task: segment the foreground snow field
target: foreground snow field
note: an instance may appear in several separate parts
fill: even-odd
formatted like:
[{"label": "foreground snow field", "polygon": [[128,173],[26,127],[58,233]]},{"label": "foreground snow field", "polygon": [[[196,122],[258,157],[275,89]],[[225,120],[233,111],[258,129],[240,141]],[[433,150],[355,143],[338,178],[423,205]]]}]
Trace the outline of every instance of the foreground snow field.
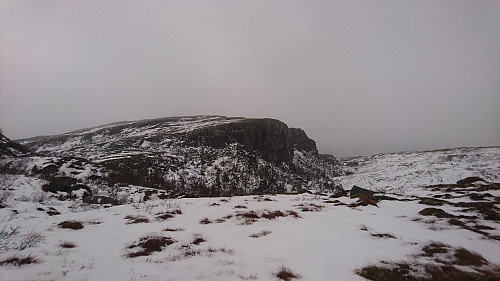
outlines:
[{"label": "foreground snow field", "polygon": [[[0,268],[0,280],[278,280],[276,274],[281,265],[289,268],[302,280],[366,280],[355,273],[356,269],[383,261],[407,260],[420,251],[423,246],[431,242],[442,242],[454,247],[462,247],[477,252],[492,263],[500,263],[500,244],[497,239],[500,234],[498,223],[478,218],[474,223],[488,227],[487,236],[450,223],[445,219],[420,215],[420,211],[428,207],[415,198],[391,195],[400,199],[412,199],[411,201],[383,200],[376,206],[347,206],[358,201],[347,197],[334,198],[313,194],[160,200],[153,197],[148,201],[111,207],[91,206],[53,199],[40,200],[43,204],[26,199],[21,202],[11,199],[21,195],[12,190],[11,198],[0,213],[2,231],[19,227],[18,233],[2,240],[3,246],[0,258],[4,263]],[[140,244],[149,238],[165,237],[170,242],[148,253]],[[4,262],[12,257],[36,259],[34,263],[22,265]],[[79,221],[84,226],[80,229],[65,229],[58,225],[65,221]],[[461,208],[445,205],[438,208],[458,216]],[[497,199],[500,195],[498,190],[488,190]],[[62,213],[51,216],[46,213],[51,210]],[[440,192],[426,190],[430,197]],[[457,201],[471,201],[465,197]],[[32,245],[25,246],[31,238]]]}]

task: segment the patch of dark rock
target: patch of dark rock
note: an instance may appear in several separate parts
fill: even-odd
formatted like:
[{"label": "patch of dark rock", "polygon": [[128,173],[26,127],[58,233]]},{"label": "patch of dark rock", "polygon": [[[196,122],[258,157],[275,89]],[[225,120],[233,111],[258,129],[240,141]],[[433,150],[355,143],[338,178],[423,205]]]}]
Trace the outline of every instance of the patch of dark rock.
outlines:
[{"label": "patch of dark rock", "polygon": [[434,216],[440,218],[451,218],[455,216],[445,212],[444,210],[437,208],[425,208],[419,212],[420,215],[427,216]]},{"label": "patch of dark rock", "polygon": [[70,193],[72,189],[72,186],[76,184],[77,180],[73,178],[67,177],[54,177],[50,178],[50,183],[42,186],[42,190],[48,192],[56,193],[59,192],[65,192]]},{"label": "patch of dark rock", "polygon": [[83,228],[83,224],[81,222],[77,221],[65,221],[60,223],[57,225],[61,228],[68,229],[78,230]]},{"label": "patch of dark rock", "polygon": [[466,178],[458,181],[457,184],[458,187],[467,187],[476,182],[481,181],[487,183],[486,181],[479,177],[468,177]]},{"label": "patch of dark rock", "polygon": [[441,206],[448,203],[447,201],[443,200],[436,199],[432,198],[423,198],[417,203],[421,204],[433,206]]},{"label": "patch of dark rock", "polygon": [[49,175],[57,173],[59,171],[59,167],[58,166],[54,164],[49,164],[51,165],[48,165],[43,168],[36,171],[34,171],[44,175]]},{"label": "patch of dark rock", "polygon": [[469,198],[476,201],[480,201],[485,200],[486,197],[491,197],[489,198],[495,197],[492,194],[488,193],[482,193],[484,194],[476,193],[471,193],[470,195],[469,193]]},{"label": "patch of dark rock", "polygon": [[451,199],[456,197],[451,195],[452,194],[447,193],[445,194],[439,194],[433,195],[434,198],[438,198]]},{"label": "patch of dark rock", "polygon": [[358,186],[354,185],[350,191],[349,193],[351,197],[358,195],[372,195],[376,193],[372,191]]},{"label": "patch of dark rock", "polygon": [[57,211],[52,210],[48,210],[46,213],[50,216],[60,215],[61,213]]}]

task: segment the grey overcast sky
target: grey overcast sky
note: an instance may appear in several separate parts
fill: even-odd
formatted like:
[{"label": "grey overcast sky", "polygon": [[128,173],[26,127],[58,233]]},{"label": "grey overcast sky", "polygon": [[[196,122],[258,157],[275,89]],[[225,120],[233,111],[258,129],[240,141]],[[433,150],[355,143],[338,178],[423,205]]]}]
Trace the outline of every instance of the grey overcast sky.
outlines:
[{"label": "grey overcast sky", "polygon": [[320,152],[343,156],[368,155],[384,152],[423,150],[451,147],[500,145],[500,0],[380,0],[374,1],[352,0],[202,0],[198,1],[138,0],[0,0],[0,126],[8,137],[13,139],[50,134],[56,134],[117,121],[202,114],[277,118],[292,127],[301,127],[317,142]]}]

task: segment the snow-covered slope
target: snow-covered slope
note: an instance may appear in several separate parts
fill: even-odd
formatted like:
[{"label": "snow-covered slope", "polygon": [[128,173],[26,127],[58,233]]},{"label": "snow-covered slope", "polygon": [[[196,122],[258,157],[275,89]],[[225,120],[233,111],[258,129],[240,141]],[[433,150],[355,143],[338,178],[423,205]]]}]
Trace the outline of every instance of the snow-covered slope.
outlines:
[{"label": "snow-covered slope", "polygon": [[339,159],[344,170],[348,171],[348,175],[337,178],[347,190],[354,185],[377,191],[407,194],[415,194],[419,192],[420,188],[428,185],[454,183],[464,178],[476,176],[492,182],[500,182],[500,147],[486,147],[482,148],[459,148],[419,152],[408,152],[384,154],[379,154],[369,157],[360,157]]}]

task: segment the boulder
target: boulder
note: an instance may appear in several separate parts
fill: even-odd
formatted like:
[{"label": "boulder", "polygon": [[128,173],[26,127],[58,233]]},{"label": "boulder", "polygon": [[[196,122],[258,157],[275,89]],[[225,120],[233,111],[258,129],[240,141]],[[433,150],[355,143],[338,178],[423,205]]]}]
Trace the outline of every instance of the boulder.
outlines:
[{"label": "boulder", "polygon": [[374,192],[369,190],[358,186],[354,185],[350,191],[350,196],[352,197],[358,195],[372,195],[376,193]]}]

